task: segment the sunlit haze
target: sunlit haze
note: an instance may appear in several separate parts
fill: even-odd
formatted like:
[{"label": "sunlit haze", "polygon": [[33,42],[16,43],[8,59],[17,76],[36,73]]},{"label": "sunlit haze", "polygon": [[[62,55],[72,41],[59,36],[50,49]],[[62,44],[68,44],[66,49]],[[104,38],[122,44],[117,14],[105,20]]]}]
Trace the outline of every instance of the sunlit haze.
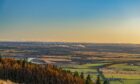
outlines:
[{"label": "sunlit haze", "polygon": [[29,41],[62,42],[83,42],[104,43],[140,43],[140,1],[138,0],[0,0],[0,41]]}]

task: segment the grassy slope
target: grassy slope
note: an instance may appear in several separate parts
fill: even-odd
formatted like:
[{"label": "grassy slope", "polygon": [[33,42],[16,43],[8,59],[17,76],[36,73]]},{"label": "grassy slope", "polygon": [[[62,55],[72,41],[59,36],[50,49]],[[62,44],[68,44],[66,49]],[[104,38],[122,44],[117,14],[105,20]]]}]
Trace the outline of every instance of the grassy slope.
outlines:
[{"label": "grassy slope", "polygon": [[16,84],[14,83],[9,80],[5,81],[7,80],[0,80],[0,84]]}]

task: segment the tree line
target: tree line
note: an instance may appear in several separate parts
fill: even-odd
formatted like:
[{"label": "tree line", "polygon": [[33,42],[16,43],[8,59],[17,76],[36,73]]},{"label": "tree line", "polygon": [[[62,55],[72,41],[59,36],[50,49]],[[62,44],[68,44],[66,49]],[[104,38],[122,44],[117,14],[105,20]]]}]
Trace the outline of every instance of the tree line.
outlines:
[{"label": "tree line", "polygon": [[[84,78],[84,73],[81,73],[80,76],[78,72],[76,72],[72,73],[72,72],[68,70],[64,70],[55,66],[50,64],[40,65],[30,63],[25,60],[17,60],[9,58],[1,58],[1,55],[0,58],[0,79],[5,80],[10,80],[17,83],[30,84],[101,84],[101,81],[99,75],[94,83],[94,81],[92,81],[90,74],[85,77]],[[108,83],[103,83],[106,84]]]},{"label": "tree line", "polygon": [[25,60],[21,61],[22,60],[6,59],[0,59],[0,79],[6,80],[10,80],[14,82],[28,84],[84,84],[84,80],[79,77],[75,77],[71,74],[56,67],[52,65],[46,64],[48,65],[39,65],[25,62]]}]

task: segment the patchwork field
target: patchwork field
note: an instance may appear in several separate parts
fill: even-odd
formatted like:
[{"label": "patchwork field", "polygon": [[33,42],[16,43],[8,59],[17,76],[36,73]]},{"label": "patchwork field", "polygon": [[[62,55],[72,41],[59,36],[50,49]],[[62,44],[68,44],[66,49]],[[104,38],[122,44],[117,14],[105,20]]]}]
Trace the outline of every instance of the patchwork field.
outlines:
[{"label": "patchwork field", "polygon": [[[97,75],[100,75],[101,80],[103,80],[107,79],[110,83],[111,84],[140,84],[140,45],[136,44],[102,44],[82,43],[55,43],[49,42],[51,43],[31,42],[28,43],[24,42],[0,42],[0,54],[4,57],[16,58],[19,59],[19,58],[23,59],[28,58],[32,58],[39,59],[46,63],[50,64],[54,64],[55,66],[60,67],[65,70],[69,70],[72,72],[78,71],[79,73],[83,72],[86,78],[86,75],[90,74],[92,78],[92,80],[96,80]],[[33,63],[42,62],[38,60],[33,60],[36,61]]]}]

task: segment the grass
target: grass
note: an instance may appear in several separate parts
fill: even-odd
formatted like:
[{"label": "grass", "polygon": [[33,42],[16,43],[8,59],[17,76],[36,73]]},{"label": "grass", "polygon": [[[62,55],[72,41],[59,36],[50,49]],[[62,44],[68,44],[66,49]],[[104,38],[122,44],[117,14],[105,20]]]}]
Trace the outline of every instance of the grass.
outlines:
[{"label": "grass", "polygon": [[105,64],[106,63],[96,63],[94,64],[87,64],[79,65],[75,65],[63,67],[64,70],[70,70],[71,72],[75,72],[75,71],[87,73],[92,72],[90,73],[94,72],[92,73],[98,72],[96,70],[98,66],[101,66]]},{"label": "grass", "polygon": [[[96,69],[78,69],[66,68],[62,68],[65,70],[70,70],[71,72],[75,72],[75,71],[79,72],[79,75],[82,71],[83,72],[85,77],[89,74],[91,75],[91,78],[96,79],[97,78],[97,74],[95,73],[97,73]],[[93,73],[94,73],[94,74],[93,75]]]},{"label": "grass", "polygon": [[140,84],[140,80],[123,80],[123,82],[115,81],[111,81],[110,84]]},{"label": "grass", "polygon": [[140,66],[133,65],[123,64],[117,64],[115,65],[109,66],[109,68],[114,68],[114,69],[126,71],[127,70],[140,71]]},{"label": "grass", "polygon": [[140,84],[140,80],[124,80],[124,84]]},{"label": "grass", "polygon": [[88,64],[76,65],[72,65],[68,66],[70,65],[63,67],[66,68],[70,68],[83,69],[95,69],[99,66],[101,66],[105,64],[108,64],[106,63],[96,63],[92,64]]},{"label": "grass", "polygon": [[104,73],[105,77],[108,78],[115,78],[128,79],[139,79],[140,81],[140,75],[138,74],[131,74],[133,75],[127,74],[117,74],[113,73],[115,74]]},{"label": "grass", "polygon": [[81,72],[88,73],[93,72],[93,73],[97,72],[96,69],[78,69],[66,68],[62,68],[65,70],[70,70],[72,72],[78,71],[80,73]]},{"label": "grass", "polygon": [[105,64],[108,64],[106,63],[93,63],[95,64],[90,64],[76,65],[72,65],[64,67],[62,68],[65,70],[70,70],[72,72],[78,71],[79,73],[83,72],[85,74],[85,78],[87,74],[90,74],[93,79],[96,79],[97,77],[97,67],[101,66]]},{"label": "grass", "polygon": [[122,83],[119,81],[110,81],[110,84],[140,84],[140,66],[133,65],[123,64],[114,64],[116,65],[112,65],[106,68],[110,68],[115,72],[111,73],[108,73],[110,72],[104,73],[104,74],[106,78],[121,78],[123,82]]},{"label": "grass", "polygon": [[110,81],[110,84],[123,84],[121,82],[117,81]]},{"label": "grass", "polygon": [[0,80],[0,84],[16,84],[14,83],[9,80]]},{"label": "grass", "polygon": [[[90,73],[90,74],[94,81],[95,79],[96,81],[97,75],[97,67],[107,64],[109,63],[96,63],[92,64],[94,63],[90,64],[76,65],[75,65],[63,67],[63,69],[68,70],[70,70],[72,72],[78,71],[79,73],[84,72],[85,74],[85,78],[88,73]],[[128,74],[114,73],[104,73],[105,77],[108,78],[121,78],[123,80],[123,84],[136,84],[140,84],[140,78],[139,74]],[[131,65],[125,64],[114,64],[116,65],[112,65],[107,68],[113,68],[115,70],[123,71],[130,72],[125,70],[131,70],[140,71],[140,66]],[[110,84],[122,84],[120,81],[110,81]]]},{"label": "grass", "polygon": [[112,65],[106,68],[111,68],[111,69],[113,72],[114,73],[108,72],[107,73],[103,71],[105,76],[105,77],[110,78],[116,78],[129,79],[140,79],[140,66],[133,65],[123,64],[114,64],[116,65]]}]

